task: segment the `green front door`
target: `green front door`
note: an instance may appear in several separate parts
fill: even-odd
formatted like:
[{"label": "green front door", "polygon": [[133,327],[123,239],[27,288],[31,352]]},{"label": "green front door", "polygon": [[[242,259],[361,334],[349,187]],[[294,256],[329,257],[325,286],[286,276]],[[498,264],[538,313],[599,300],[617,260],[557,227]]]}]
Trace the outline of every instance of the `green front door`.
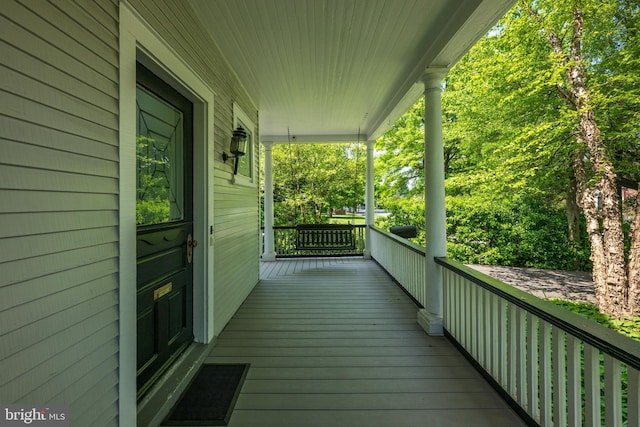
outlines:
[{"label": "green front door", "polygon": [[195,245],[193,241],[193,178],[192,174],[193,130],[193,104],[138,63],[137,72],[137,151],[137,195],[136,204],[137,238],[137,375],[138,399],[142,396],[189,344],[193,339],[193,276],[192,253]]}]

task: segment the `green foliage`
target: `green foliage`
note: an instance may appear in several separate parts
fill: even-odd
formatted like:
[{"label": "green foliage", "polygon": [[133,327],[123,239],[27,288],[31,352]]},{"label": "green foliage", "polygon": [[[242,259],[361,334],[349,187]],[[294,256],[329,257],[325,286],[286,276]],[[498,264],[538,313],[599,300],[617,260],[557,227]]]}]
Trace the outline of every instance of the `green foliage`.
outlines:
[{"label": "green foliage", "polygon": [[640,341],[640,317],[627,318],[620,320],[614,318],[606,314],[599,312],[597,306],[587,303],[569,301],[557,299],[551,299],[549,301],[570,311],[597,322],[602,325],[621,334],[634,339]]},{"label": "green foliage", "polygon": [[136,202],[136,224],[157,224],[167,222],[170,217],[170,204],[168,200],[164,199],[149,199],[141,200],[139,198]]},{"label": "green foliage", "polygon": [[401,197],[408,197],[422,194],[424,190],[423,170],[424,146],[424,126],[423,122],[424,110],[424,99],[422,98],[393,125],[376,143],[376,180],[379,184],[378,189],[378,198],[386,200]]},{"label": "green foliage", "polygon": [[136,220],[136,224],[141,225],[155,224],[169,221],[171,217],[170,207],[172,198],[170,177],[173,171],[170,157],[166,153],[169,143],[150,138],[139,134],[136,139],[137,147],[136,157],[137,161]]},{"label": "green foliage", "polygon": [[404,198],[399,197],[388,199],[384,202],[384,206],[389,215],[384,217],[377,217],[375,225],[380,228],[387,230],[392,226],[411,225],[415,225],[419,234],[416,238],[410,239],[415,243],[421,245],[425,245],[425,234],[424,197],[418,196]]},{"label": "green foliage", "polygon": [[449,197],[447,201],[447,214],[448,256],[466,263],[573,270],[578,269],[586,269],[588,265],[588,248],[581,248],[568,243],[566,237],[566,219],[562,209],[548,207],[534,199],[494,200],[488,201],[462,197]]},{"label": "green foliage", "polygon": [[327,223],[333,209],[351,208],[364,202],[365,171],[366,163],[365,144],[353,144],[284,144],[275,146],[273,150],[274,192],[274,217],[275,225],[290,225],[304,223]]},{"label": "green foliage", "polygon": [[[585,270],[590,268],[590,250],[583,231],[575,242],[568,242],[568,223],[563,208],[572,205],[575,197],[569,191],[574,181],[572,163],[580,146],[575,137],[576,112],[562,95],[567,89],[565,66],[551,49],[544,28],[556,28],[567,52],[570,39],[570,25],[574,3],[542,0],[520,2],[450,70],[445,80],[442,101],[449,245],[449,255],[463,262]],[[637,0],[587,0],[580,2],[586,20],[582,46],[588,86],[603,137],[612,153],[617,174],[640,181],[638,125],[640,119],[640,46],[638,42],[640,14]],[[376,144],[376,180],[380,183],[376,194],[380,204],[393,214],[377,221],[381,226],[417,224],[421,233],[417,243],[424,242],[423,124],[424,102],[421,98]],[[538,18],[534,18],[529,11],[530,6],[538,10]]]}]

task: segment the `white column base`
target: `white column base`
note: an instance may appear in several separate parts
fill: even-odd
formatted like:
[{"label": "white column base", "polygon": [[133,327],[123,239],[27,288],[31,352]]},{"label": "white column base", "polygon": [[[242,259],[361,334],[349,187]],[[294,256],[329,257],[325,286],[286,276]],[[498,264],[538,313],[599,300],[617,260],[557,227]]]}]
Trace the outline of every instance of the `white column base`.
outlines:
[{"label": "white column base", "polygon": [[370,250],[366,249],[364,249],[363,252],[363,257],[365,260],[369,260],[372,259],[371,252]]},{"label": "white column base", "polygon": [[261,261],[266,262],[271,262],[276,261],[276,253],[274,252],[269,253],[265,252],[266,253],[263,253],[261,257]]},{"label": "white column base", "polygon": [[417,316],[417,323],[425,330],[428,335],[433,336],[443,336],[444,334],[443,320],[442,317],[436,316],[428,312],[424,309],[419,309]]}]

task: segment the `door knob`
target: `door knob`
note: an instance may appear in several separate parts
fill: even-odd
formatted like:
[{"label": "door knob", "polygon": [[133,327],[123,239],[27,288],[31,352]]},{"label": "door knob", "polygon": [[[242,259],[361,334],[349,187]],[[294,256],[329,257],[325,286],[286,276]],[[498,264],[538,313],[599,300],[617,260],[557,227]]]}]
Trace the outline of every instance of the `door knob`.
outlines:
[{"label": "door knob", "polygon": [[187,260],[189,264],[191,264],[193,259],[193,250],[197,245],[198,244],[197,240],[193,239],[191,234],[189,234],[187,238],[187,245],[186,250]]}]

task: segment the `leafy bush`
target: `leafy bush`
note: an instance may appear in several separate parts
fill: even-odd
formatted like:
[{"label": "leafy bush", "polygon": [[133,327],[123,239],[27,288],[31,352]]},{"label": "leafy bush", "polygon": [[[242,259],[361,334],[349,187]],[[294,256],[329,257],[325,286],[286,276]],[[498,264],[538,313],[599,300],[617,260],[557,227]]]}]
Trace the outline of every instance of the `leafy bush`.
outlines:
[{"label": "leafy bush", "polygon": [[138,225],[145,224],[156,224],[166,222],[170,220],[170,203],[168,199],[162,199],[158,198],[156,199],[142,200],[138,199],[136,202],[136,222]]},{"label": "leafy bush", "polygon": [[547,207],[533,200],[495,200],[479,202],[467,197],[447,197],[447,218],[448,256],[464,263],[571,270],[586,270],[590,267],[588,245],[578,246],[569,242],[566,237],[566,219],[563,209]]},{"label": "leafy bush", "polygon": [[551,299],[549,301],[572,312],[597,322],[602,325],[619,333],[634,339],[640,341],[640,317],[626,318],[622,320],[618,320],[606,314],[601,313],[595,305],[587,303],[577,302],[558,299]]},{"label": "leafy bush", "polygon": [[[588,271],[590,268],[588,240],[584,237],[581,245],[569,242],[566,236],[567,232],[566,218],[563,208],[551,208],[533,199],[488,200],[470,196],[457,196],[446,198],[447,232],[448,239],[447,246],[448,256],[463,263],[551,269]],[[383,229],[398,225],[416,225],[418,230],[418,237],[410,240],[417,244],[424,245],[426,237],[424,227],[424,201],[422,197],[387,199],[384,206],[391,215],[376,220],[376,225]]]},{"label": "leafy bush", "polygon": [[424,199],[420,197],[410,197],[408,198],[398,198],[386,200],[384,206],[385,210],[390,213],[388,216],[376,218],[376,226],[387,231],[393,226],[415,225],[418,232],[418,236],[410,240],[419,245],[425,245],[425,212]]}]

